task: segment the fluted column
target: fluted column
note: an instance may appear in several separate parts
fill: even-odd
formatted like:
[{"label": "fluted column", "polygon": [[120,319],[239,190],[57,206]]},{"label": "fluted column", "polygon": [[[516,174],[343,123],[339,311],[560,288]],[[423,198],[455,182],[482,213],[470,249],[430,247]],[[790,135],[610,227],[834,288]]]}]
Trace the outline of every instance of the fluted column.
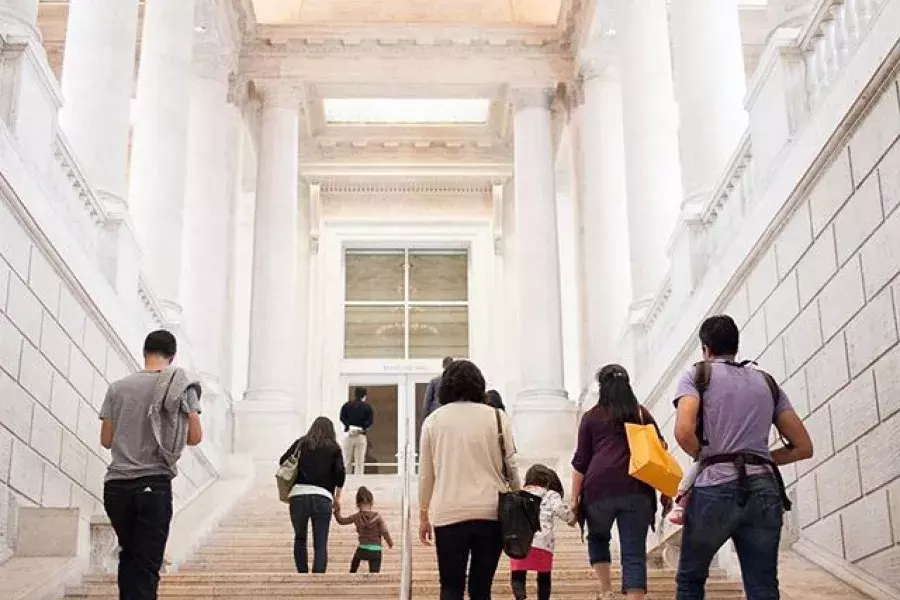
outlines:
[{"label": "fluted column", "polygon": [[307,301],[298,297],[298,278],[308,271],[308,264],[301,265],[299,256],[306,254],[300,246],[300,196],[298,187],[299,133],[299,99],[295,89],[263,88],[263,104],[260,121],[255,220],[248,384],[243,401],[238,404],[238,448],[259,458],[271,458],[296,436],[303,418],[298,394],[305,391],[305,364],[299,360],[299,350],[305,347],[307,323]]},{"label": "fluted column", "polygon": [[701,202],[712,192],[748,126],[748,117],[743,105],[746,83],[737,0],[672,0],[671,11],[675,80],[680,116],[681,167],[686,202]]},{"label": "fluted column", "polygon": [[131,101],[135,87],[135,59],[138,19],[138,0],[70,0],[62,80],[62,87],[65,103],[60,115],[61,127],[74,147],[92,185],[108,205],[125,205],[127,193],[128,151],[131,122]]},{"label": "fluted column", "polygon": [[187,158],[188,130],[193,76],[194,0],[154,0],[145,4],[140,64],[137,86],[130,175],[129,197],[135,224],[144,253],[145,265],[154,289],[167,311],[169,320],[179,323],[181,312],[180,281],[183,256],[182,239]]},{"label": "fluted column", "polygon": [[520,439],[519,447],[528,456],[540,452],[541,458],[552,457],[552,463],[559,467],[558,458],[567,451],[574,428],[574,405],[568,401],[564,386],[563,352],[557,220],[551,126],[550,95],[549,90],[520,90],[515,93],[514,150],[516,258],[519,269],[518,282],[518,301],[522,343],[527,350],[520,353],[521,383],[514,409],[514,419]]},{"label": "fluted column", "polygon": [[201,45],[194,61],[196,77],[192,89],[183,239],[184,257],[181,285],[184,309],[184,319],[193,345],[196,368],[207,377],[221,381],[226,352],[230,351],[226,325],[229,289],[231,226],[236,197],[240,112],[228,99],[229,74],[234,61],[230,50]]},{"label": "fluted column", "polygon": [[622,93],[618,71],[615,67],[594,62],[581,65],[583,103],[579,109],[580,211],[584,292],[586,374],[591,377],[603,364],[621,361],[619,338],[625,328],[632,296],[629,245],[625,152],[622,111]]},{"label": "fluted column", "polygon": [[636,302],[645,303],[653,296],[661,284],[668,267],[667,244],[675,228],[680,208],[682,185],[679,161],[677,108],[673,89],[666,0],[641,0],[620,3],[622,23],[620,46],[621,68],[628,204],[628,227],[630,239],[633,297]]}]

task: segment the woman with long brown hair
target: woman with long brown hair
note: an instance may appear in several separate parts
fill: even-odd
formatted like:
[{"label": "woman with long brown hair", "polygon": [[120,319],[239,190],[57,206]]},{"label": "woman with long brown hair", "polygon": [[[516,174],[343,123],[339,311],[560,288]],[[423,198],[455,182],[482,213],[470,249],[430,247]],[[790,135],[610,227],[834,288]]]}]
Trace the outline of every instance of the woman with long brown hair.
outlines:
[{"label": "woman with long brown hair", "polygon": [[331,420],[325,417],[318,417],[313,422],[306,435],[296,440],[280,459],[279,464],[283,464],[292,456],[298,456],[297,478],[290,493],[290,516],[295,533],[294,550],[295,565],[299,573],[309,573],[307,541],[310,520],[313,528],[313,573],[324,573],[327,568],[327,548],[329,529],[333,511],[340,503],[341,490],[345,482],[345,469],[342,451],[337,441],[334,426]]}]

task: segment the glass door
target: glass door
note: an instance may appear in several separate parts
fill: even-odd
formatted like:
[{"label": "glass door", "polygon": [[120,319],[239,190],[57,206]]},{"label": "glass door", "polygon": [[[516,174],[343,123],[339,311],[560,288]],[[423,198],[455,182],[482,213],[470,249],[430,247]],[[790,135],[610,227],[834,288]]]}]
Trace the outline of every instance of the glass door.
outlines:
[{"label": "glass door", "polygon": [[362,395],[373,410],[373,424],[368,433],[365,461],[365,474],[398,474],[400,466],[400,455],[409,440],[413,440],[414,444],[411,449],[416,455],[411,459],[417,463],[418,445],[421,428],[426,390],[431,377],[426,374],[400,374],[396,375],[365,375],[346,377],[346,401]]}]

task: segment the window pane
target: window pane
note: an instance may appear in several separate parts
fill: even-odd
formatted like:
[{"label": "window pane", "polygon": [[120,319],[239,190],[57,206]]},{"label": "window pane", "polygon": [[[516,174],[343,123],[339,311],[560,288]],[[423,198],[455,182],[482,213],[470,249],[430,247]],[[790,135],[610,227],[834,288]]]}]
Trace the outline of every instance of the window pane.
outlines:
[{"label": "window pane", "polygon": [[410,307],[410,358],[440,358],[446,356],[452,356],[456,358],[468,356],[468,307]]},{"label": "window pane", "polygon": [[345,306],[345,358],[351,359],[368,358],[404,358],[404,308],[398,307]]},{"label": "window pane", "polygon": [[468,256],[464,253],[441,254],[437,253],[410,253],[410,301],[467,301],[468,286]]},{"label": "window pane", "polygon": [[404,301],[404,254],[402,252],[388,254],[346,253],[346,301]]}]

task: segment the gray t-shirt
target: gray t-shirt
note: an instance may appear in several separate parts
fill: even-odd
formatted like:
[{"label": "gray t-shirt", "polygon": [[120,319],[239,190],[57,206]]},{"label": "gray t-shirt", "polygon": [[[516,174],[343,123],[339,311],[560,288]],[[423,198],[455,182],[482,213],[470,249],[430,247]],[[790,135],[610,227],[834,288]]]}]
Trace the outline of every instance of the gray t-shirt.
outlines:
[{"label": "gray t-shirt", "polygon": [[[769,436],[775,415],[793,409],[786,395],[780,389],[777,404],[763,374],[754,368],[733,366],[720,362],[711,364],[710,382],[703,398],[704,435],[710,444],[701,448],[701,459],[715,455],[744,452],[770,457]],[[732,481],[737,478],[737,470],[733,465],[724,463],[710,466],[700,474],[695,484],[700,487],[716,485]],[[693,370],[688,370],[678,383],[675,404],[684,396],[700,397],[693,379]],[[769,467],[747,466],[747,472],[751,474],[767,472]]]},{"label": "gray t-shirt", "polygon": [[[135,479],[150,476],[176,476],[176,470],[168,465],[161,454],[151,426],[149,412],[160,372],[139,371],[111,384],[108,390],[99,416],[101,420],[112,420],[114,435],[111,450],[112,459],[106,477],[106,481]],[[192,386],[183,395],[180,408],[185,414],[201,412],[196,390]]]}]

